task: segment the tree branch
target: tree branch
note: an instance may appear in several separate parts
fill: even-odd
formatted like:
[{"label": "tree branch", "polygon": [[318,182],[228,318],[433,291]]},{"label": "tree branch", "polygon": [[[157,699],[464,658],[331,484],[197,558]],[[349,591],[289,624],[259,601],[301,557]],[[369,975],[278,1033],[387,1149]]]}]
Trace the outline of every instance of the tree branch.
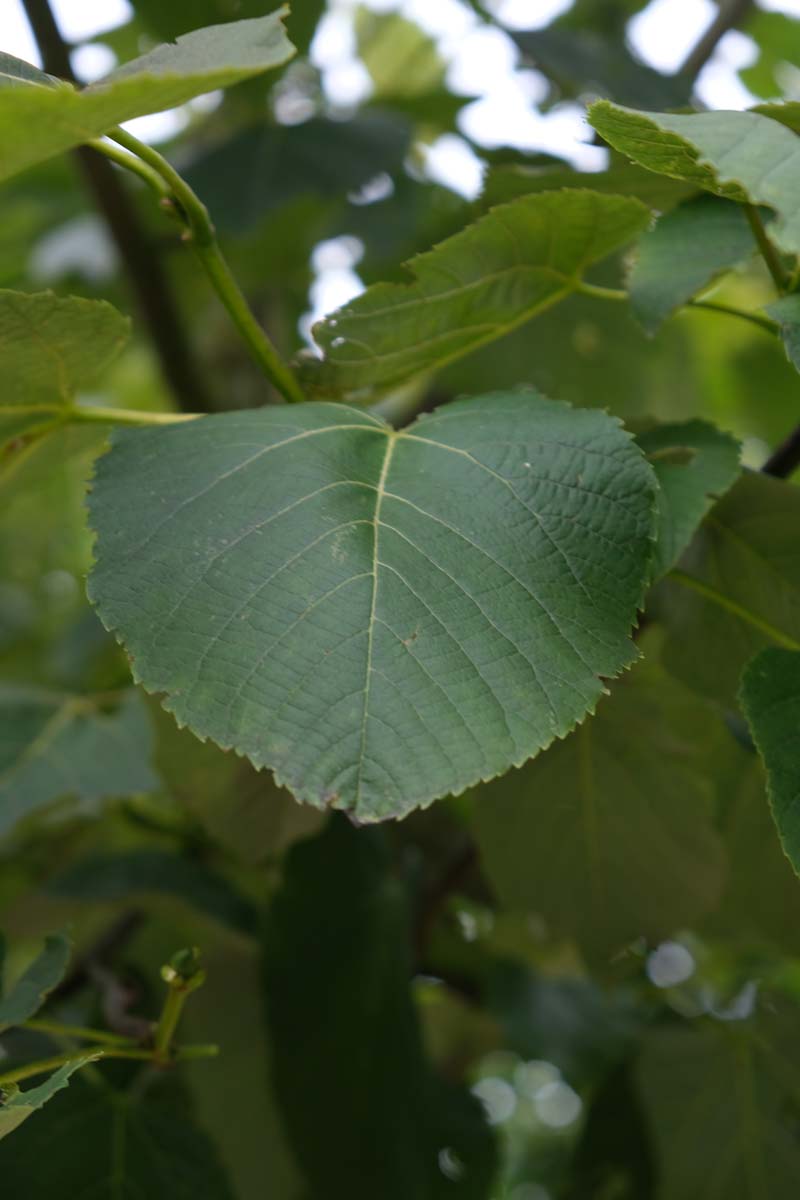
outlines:
[{"label": "tree branch", "polygon": [[[140,224],[136,211],[115,169],[110,162],[89,147],[79,147],[74,153],[85,182],[106,222],[125,267],[157,356],[162,375],[181,409],[188,411],[208,411],[212,406],[182,323],[167,274]],[[22,0],[26,15],[40,52],[44,68],[48,73],[75,82],[70,60],[69,48],[62,37],[47,0]]]},{"label": "tree branch", "polygon": [[761,469],[763,473],[779,478],[789,478],[800,466],[800,425],[772,452],[772,453]]},{"label": "tree branch", "polygon": [[719,9],[716,17],[709,26],[689,53],[680,68],[678,74],[685,75],[691,80],[695,80],[711,57],[725,34],[738,25],[744,20],[753,6],[753,0],[719,0]]}]

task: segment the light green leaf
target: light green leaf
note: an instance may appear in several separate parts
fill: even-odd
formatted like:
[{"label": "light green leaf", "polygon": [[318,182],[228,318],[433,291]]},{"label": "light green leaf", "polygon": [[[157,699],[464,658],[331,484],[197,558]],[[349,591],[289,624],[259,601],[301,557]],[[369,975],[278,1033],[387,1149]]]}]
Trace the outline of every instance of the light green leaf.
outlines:
[{"label": "light green leaf", "polygon": [[740,474],[740,446],[735,438],[702,421],[690,421],[654,427],[638,435],[636,440],[650,460],[659,484],[658,503],[658,532],[652,572],[654,581],[673,567],[689,544],[698,526],[716,500],[732,486]]},{"label": "light green leaf", "polygon": [[745,473],[707,515],[680,566],[703,587],[711,587],[734,606],[729,608],[683,584],[665,581],[659,613],[669,632],[662,657],[669,670],[695,690],[734,707],[740,678],[745,663],[764,647],[780,642],[788,646],[800,642],[800,560],[797,550],[800,521],[800,489],[762,474]]},{"label": "light green leaf", "polygon": [[180,105],[200,94],[227,87],[285,63],[294,52],[281,24],[288,11],[285,7],[267,16],[196,30],[181,37],[176,43],[159,46],[80,91],[61,81],[47,86],[39,82],[19,82],[0,91],[0,179],[6,178],[35,163],[100,136],[129,119]]},{"label": "light green leaf", "polygon": [[757,746],[767,768],[769,800],[782,845],[797,874],[800,874],[800,652],[771,647],[758,654],[748,665],[743,673],[740,694],[741,704]]},{"label": "light green leaf", "polygon": [[42,951],[4,997],[0,1001],[0,1032],[10,1027],[21,1024],[34,1015],[43,1005],[49,994],[64,976],[71,952],[71,941],[62,934],[55,934],[47,937]]},{"label": "light green leaf", "polygon": [[743,83],[755,95],[763,97],[779,97],[792,90],[790,83],[800,55],[800,27],[795,17],[779,12],[757,10],[748,19],[747,32],[759,51],[758,59],[738,71]]},{"label": "light green leaf", "polygon": [[[286,1130],[309,1189],[302,1195],[351,1200],[488,1200],[495,1164],[494,1140],[478,1103],[461,1088],[439,1077],[428,1062],[410,989],[409,916],[404,894],[378,830],[356,831],[336,815],[321,836],[295,846],[286,859],[282,887],[273,900],[265,925],[263,980],[276,1096],[283,1112]],[[449,1177],[440,1169],[444,1148],[461,1169]]]},{"label": "light green leaf", "polygon": [[98,535],[90,592],[103,621],[128,647],[135,676],[148,690],[163,692],[180,723],[270,769],[301,801],[348,810],[364,822],[396,817],[524,761],[591,712],[605,684],[637,656],[629,637],[651,553],[654,479],[640,452],[614,419],[599,411],[574,410],[526,391],[471,398],[444,407],[399,433],[360,409],[322,403],[219,415],[160,429],[121,433],[99,463],[90,505],[91,522]]},{"label": "light green leaf", "polygon": [[84,1066],[98,1059],[102,1055],[97,1052],[88,1052],[77,1056],[52,1074],[44,1083],[24,1091],[16,1090],[0,1103],[0,1140],[14,1131],[35,1112],[39,1110],[60,1090],[67,1087],[71,1076]]},{"label": "light green leaf", "polygon": [[704,765],[716,723],[709,710],[648,662],[617,684],[591,721],[524,768],[478,790],[473,819],[484,867],[494,890],[506,907],[541,914],[554,934],[574,939],[590,960],[603,962],[639,936],[655,939],[674,933],[710,909],[719,894],[724,874],[724,856],[713,826],[713,792]]},{"label": "light green leaf", "polygon": [[100,1084],[86,1078],[88,1073],[74,1078],[68,1092],[48,1104],[35,1123],[21,1126],[11,1140],[0,1143],[0,1176],[9,1194],[39,1200],[150,1200],[196,1198],[200,1200],[233,1200],[233,1194],[211,1140],[193,1121],[187,1097],[171,1077],[150,1079],[144,1088],[135,1084],[127,1091],[116,1090],[105,1078]]},{"label": "light green leaf", "polygon": [[358,55],[366,67],[374,87],[374,93],[378,99],[399,97],[418,96],[443,88],[447,65],[439,53],[435,42],[416,22],[407,19],[397,12],[376,12],[360,5],[355,14],[355,31]]},{"label": "light green leaf", "polygon": [[0,687],[0,836],[8,834],[17,822],[61,798],[72,798],[90,806],[104,798],[154,790],[159,783],[149,766],[152,736],[142,698],[131,690],[114,711],[106,713],[98,709],[91,697],[63,695],[33,688],[26,689],[9,685]]},{"label": "light green leaf", "polygon": [[785,296],[767,306],[764,311],[779,323],[787,356],[790,362],[800,371],[800,296],[795,294]]},{"label": "light green leaf", "polygon": [[775,995],[759,1003],[757,1013],[747,1020],[713,1021],[657,1030],[647,1040],[636,1072],[655,1143],[660,1182],[658,1200],[710,1200],[710,1196],[736,1200],[787,1200],[795,1195],[800,1169],[800,1149],[796,1135],[797,1074],[800,1069],[797,1008]]},{"label": "light green leaf", "polygon": [[652,230],[644,233],[638,243],[637,258],[628,280],[628,287],[633,311],[645,330],[651,334],[655,333],[664,320],[718,277],[752,255],[755,248],[752,233],[741,206],[705,194],[679,206],[660,218]]},{"label": "light green leaf", "polygon": [[0,87],[13,87],[33,83],[45,86],[50,86],[58,82],[52,77],[31,64],[17,58],[4,52],[0,51]]},{"label": "light green leaf", "polygon": [[649,211],[636,199],[573,189],[527,196],[495,209],[458,234],[410,262],[415,281],[409,284],[379,283],[314,327],[314,336],[324,353],[324,360],[304,359],[301,372],[306,386],[321,394],[367,396],[371,389],[384,390],[409,377],[434,370],[515,328],[574,291],[587,267],[616,250],[647,226]]},{"label": "light green leaf", "polygon": [[786,125],[755,112],[708,112],[689,115],[637,112],[601,100],[590,108],[589,122],[613,147],[648,169],[691,182],[718,195],[740,202],[763,204],[776,211],[776,220],[770,225],[770,235],[779,247],[791,255],[800,252],[800,140]]},{"label": "light green leaf", "polygon": [[75,297],[59,297],[51,292],[29,294],[0,288],[0,373],[3,383],[0,399],[0,457],[11,444],[23,439],[26,444],[62,422],[76,391],[88,383],[113,361],[129,338],[130,322],[108,303]]}]

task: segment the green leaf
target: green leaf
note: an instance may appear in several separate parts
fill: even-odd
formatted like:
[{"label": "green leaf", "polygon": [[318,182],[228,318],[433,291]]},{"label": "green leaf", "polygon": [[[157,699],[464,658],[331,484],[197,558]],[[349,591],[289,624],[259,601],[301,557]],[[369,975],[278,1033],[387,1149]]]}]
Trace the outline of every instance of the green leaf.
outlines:
[{"label": "green leaf", "polygon": [[691,80],[681,74],[666,75],[638,61],[626,48],[624,36],[607,36],[584,30],[551,28],[532,32],[516,31],[511,34],[522,51],[535,66],[557,84],[559,97],[585,97],[588,91],[595,96],[600,94],[632,106],[663,107],[667,108],[678,107],[688,102],[691,91]]},{"label": "green leaf", "polygon": [[219,227],[240,234],[264,221],[273,210],[313,194],[332,198],[358,189],[381,173],[400,169],[409,147],[411,129],[408,122],[390,112],[365,112],[348,121],[315,118],[291,127],[262,123],[220,143],[194,160],[183,175],[210,208]]},{"label": "green leaf", "polygon": [[765,312],[779,323],[787,356],[790,362],[800,371],[800,295],[787,295],[765,307]]},{"label": "green leaf", "polygon": [[741,673],[746,662],[762,649],[782,639],[785,644],[800,643],[800,561],[797,554],[797,532],[800,525],[800,490],[785,482],[761,474],[745,473],[708,514],[682,561],[681,568],[702,586],[711,587],[734,605],[734,611],[684,585],[665,581],[659,613],[669,631],[662,657],[670,671],[694,690],[734,707]]},{"label": "green leaf", "polygon": [[800,28],[796,19],[780,12],[757,10],[748,18],[747,33],[753,40],[759,51],[757,60],[738,72],[743,83],[753,94],[763,97],[781,97],[792,90],[791,81],[800,53]]},{"label": "green leaf", "polygon": [[289,10],[283,8],[267,16],[193,31],[171,44],[159,46],[80,91],[63,82],[45,86],[40,82],[19,83],[0,92],[0,179],[9,177],[31,165],[104,134],[125,120],[177,106],[200,94],[227,87],[285,63],[294,52],[281,23]]},{"label": "green leaf", "polygon": [[154,790],[159,784],[149,766],[152,735],[141,697],[131,690],[114,711],[104,714],[88,696],[66,696],[39,689],[0,685],[0,836],[9,834],[17,822],[62,798],[70,798],[91,806],[104,798]]},{"label": "green leaf", "polygon": [[770,804],[782,845],[797,874],[800,874],[800,652],[771,647],[761,652],[748,665],[743,673],[740,694],[741,704],[757,746],[766,766]]},{"label": "green leaf", "polygon": [[613,147],[648,169],[691,182],[718,195],[740,202],[765,205],[776,211],[776,219],[770,226],[770,235],[780,248],[791,255],[800,252],[800,144],[795,134],[779,122],[755,112],[708,112],[689,115],[635,112],[601,100],[590,108],[589,122]]},{"label": "green leaf", "polygon": [[[356,831],[336,816],[321,836],[295,846],[288,856],[281,887],[268,914],[264,948],[264,984],[276,1092],[295,1153],[308,1182],[310,1195],[336,1200],[408,1200],[412,1197],[428,1200],[488,1200],[494,1165],[493,1142],[477,1103],[457,1087],[436,1077],[426,1060],[410,991],[411,972],[405,899],[377,831]],[[445,1148],[460,1168],[457,1178],[448,1178],[440,1165]]]},{"label": "green leaf", "polygon": [[24,1091],[15,1090],[0,1103],[0,1141],[14,1131],[35,1112],[39,1110],[59,1091],[67,1087],[71,1076],[87,1064],[96,1061],[101,1055],[97,1052],[88,1052],[77,1056],[54,1072],[44,1083]]},{"label": "green leaf", "polygon": [[171,795],[221,845],[245,862],[255,864],[277,859],[296,839],[309,836],[318,831],[325,819],[324,814],[307,806],[297,804],[289,792],[278,787],[268,772],[258,771],[245,759],[222,750],[212,742],[201,742],[188,729],[180,729],[172,717],[154,702],[151,707],[156,730],[155,768]]},{"label": "green leaf", "polygon": [[257,925],[256,908],[227,879],[200,862],[165,851],[142,848],[119,853],[97,854],[80,860],[50,881],[46,890],[54,895],[95,902],[124,900],[135,895],[151,894],[172,896],[240,932],[252,935]]},{"label": "green leaf", "polygon": [[659,939],[692,922],[712,906],[721,890],[724,863],[721,845],[713,827],[713,794],[704,766],[714,722],[705,708],[655,667],[645,663],[616,687],[592,720],[523,769],[480,790],[473,820],[488,878],[504,906],[541,914],[554,934],[573,938],[591,961],[602,962],[636,938]]},{"label": "green leaf", "polygon": [[4,52],[0,51],[0,87],[13,87],[33,83],[45,86],[50,86],[58,82],[52,77],[31,64],[17,58]]},{"label": "green leaf", "polygon": [[592,191],[618,195],[634,196],[649,208],[664,212],[696,193],[692,185],[663,176],[659,176],[615,155],[608,170],[589,174],[560,166],[533,167],[518,164],[492,166],[486,174],[481,200],[483,207],[490,207],[511,201],[523,195],[566,188],[581,188],[590,182]]},{"label": "green leaf", "polygon": [[142,1197],[177,1200],[235,1200],[211,1141],[192,1119],[185,1093],[170,1080],[151,1079],[147,1087],[133,1085],[128,1091],[118,1091],[104,1080],[99,1083],[78,1075],[66,1093],[49,1103],[36,1122],[18,1129],[14,1138],[0,1145],[0,1175],[10,1194],[45,1200],[138,1200]]},{"label": "green leaf", "polygon": [[656,426],[638,435],[636,440],[650,460],[659,484],[658,503],[658,529],[652,576],[655,580],[672,568],[686,549],[698,526],[716,500],[732,486],[740,474],[740,446],[735,438],[701,420]]},{"label": "green leaf", "polygon": [[758,1013],[747,1020],[697,1022],[696,1026],[658,1030],[647,1040],[637,1073],[656,1150],[660,1182],[658,1200],[707,1200],[712,1196],[733,1200],[786,1200],[795,1195],[800,1169],[800,1151],[796,1135],[798,1051],[798,1009],[773,995],[758,1004]]},{"label": "green leaf", "polygon": [[395,12],[375,12],[361,5],[355,13],[355,31],[358,55],[364,64],[373,83],[375,95],[380,99],[426,95],[443,87],[447,66],[438,51],[435,41],[414,22]]},{"label": "green leaf", "polygon": [[62,934],[55,934],[47,937],[42,951],[4,997],[0,1001],[0,1032],[12,1026],[19,1025],[36,1014],[45,1002],[49,994],[58,984],[64,976],[71,953],[71,941]]},{"label": "green leaf", "polygon": [[636,262],[627,281],[633,312],[646,331],[653,335],[665,319],[721,275],[752,255],[755,248],[751,229],[740,206],[706,194],[681,205],[659,219],[652,230],[644,233],[638,244]]},{"label": "green leaf", "polygon": [[61,422],[77,390],[89,383],[116,358],[129,337],[130,322],[108,303],[75,297],[59,297],[50,292],[28,294],[0,288],[0,373],[4,382],[0,399],[0,453],[13,442],[45,431]]},{"label": "green leaf", "polygon": [[89,510],[98,538],[90,591],[103,621],[128,646],[136,678],[149,690],[167,693],[166,707],[196,732],[269,768],[301,800],[351,811],[362,822],[396,817],[525,761],[592,710],[605,684],[637,656],[629,638],[652,548],[653,477],[640,452],[615,420],[598,411],[574,410],[526,391],[465,399],[442,408],[399,433],[362,410],[322,403],[219,415],[160,429],[121,433],[99,465]]},{"label": "green leaf", "polygon": [[511,330],[575,291],[586,268],[619,248],[644,228],[650,218],[647,209],[634,199],[574,189],[526,196],[494,210],[410,263],[415,282],[407,284],[379,283],[317,325],[312,330],[325,358],[304,360],[301,373],[308,388],[327,395],[355,393],[360,399],[372,389],[385,389],[407,378],[438,368]]}]

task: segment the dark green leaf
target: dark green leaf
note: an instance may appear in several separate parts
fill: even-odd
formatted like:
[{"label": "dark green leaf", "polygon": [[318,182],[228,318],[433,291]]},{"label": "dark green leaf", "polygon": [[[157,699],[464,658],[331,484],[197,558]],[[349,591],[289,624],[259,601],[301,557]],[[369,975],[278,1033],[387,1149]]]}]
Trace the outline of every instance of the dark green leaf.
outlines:
[{"label": "dark green leaf", "polygon": [[159,784],[149,766],[152,737],[149,721],[140,696],[132,691],[125,695],[114,712],[101,712],[90,697],[65,696],[38,689],[26,689],[9,686],[0,687],[0,834],[8,834],[17,822],[61,798],[70,798],[91,806],[104,798],[154,790]]},{"label": "dark green leaf", "polygon": [[713,1196],[739,1200],[792,1200],[800,1170],[800,1153],[796,1133],[798,1102],[795,1082],[800,1065],[800,1012],[775,996],[758,1003],[758,1013],[748,1020],[712,1021],[697,1026],[656,1031],[648,1041],[637,1072],[656,1149],[660,1180],[658,1200],[708,1200]]},{"label": "dark green leaf", "polygon": [[59,1091],[67,1087],[71,1076],[87,1064],[97,1060],[100,1055],[96,1052],[88,1052],[77,1056],[52,1074],[45,1082],[24,1091],[16,1090],[6,1095],[5,1100],[0,1099],[0,1140],[13,1132],[35,1112],[39,1110]]},{"label": "dark green leaf", "polygon": [[277,126],[264,123],[230,138],[192,163],[184,175],[210,208],[220,228],[241,233],[259,223],[275,209],[309,195],[319,195],[327,199],[357,190],[380,173],[399,169],[408,149],[411,131],[408,123],[393,114],[367,111],[346,122],[317,118],[296,126]]},{"label": "dark green leaf", "polygon": [[226,878],[199,862],[167,851],[139,849],[118,853],[100,854],[81,860],[50,881],[47,889],[54,895],[89,901],[117,901],[141,894],[158,894],[176,897],[195,909],[245,934],[253,934],[256,924],[256,909]]},{"label": "dark green leaf", "polygon": [[628,283],[633,310],[646,331],[653,335],[665,319],[721,275],[752,255],[755,248],[750,227],[740,206],[711,196],[701,196],[677,207],[659,219],[654,228],[643,235],[638,244],[637,258]]},{"label": "dark green leaf", "polygon": [[[272,903],[266,930],[264,977],[268,1023],[273,1048],[275,1085],[291,1142],[308,1182],[310,1196],[334,1200],[445,1200],[447,1196],[488,1200],[494,1165],[493,1144],[478,1106],[462,1090],[437,1078],[426,1062],[411,996],[407,917],[402,889],[392,872],[375,831],[356,831],[336,816],[322,836],[294,847],[288,856],[282,888]],[[445,1150],[460,1169],[448,1178],[441,1165]]]},{"label": "dark green leaf", "polygon": [[648,169],[691,182],[718,195],[742,202],[763,204],[776,211],[776,219],[769,228],[771,236],[781,249],[791,254],[800,254],[800,144],[795,134],[779,122],[755,112],[709,112],[690,115],[636,112],[601,100],[590,108],[589,122],[615,148]]},{"label": "dark green leaf", "polygon": [[746,473],[709,512],[680,566],[703,586],[709,586],[749,615],[750,620],[686,586],[667,582],[664,586],[664,604],[659,610],[669,632],[662,657],[669,670],[695,690],[734,706],[742,668],[754,654],[779,639],[800,643],[800,561],[797,554],[797,532],[800,519],[800,489],[762,474]]},{"label": "dark green leaf", "polygon": [[800,295],[787,295],[767,306],[764,310],[779,323],[788,359],[800,372]]},{"label": "dark green leaf", "polygon": [[747,34],[754,40],[759,52],[758,59],[739,71],[742,81],[751,92],[760,97],[781,97],[792,90],[791,80],[800,56],[800,26],[795,18],[783,13],[756,9],[748,23]]},{"label": "dark green leaf", "polygon": [[674,932],[707,911],[720,893],[724,867],[722,849],[713,827],[713,794],[704,766],[714,718],[653,666],[643,665],[617,686],[593,719],[527,767],[481,789],[473,819],[489,880],[505,906],[542,914],[554,934],[574,938],[591,960],[602,961],[640,936],[656,939]]},{"label": "dark green leaf", "polygon": [[411,262],[415,282],[407,284],[379,283],[314,327],[314,336],[324,352],[324,360],[307,359],[303,366],[304,381],[316,392],[327,395],[352,394],[359,398],[437,368],[510,331],[576,290],[585,268],[617,250],[645,227],[650,214],[636,199],[577,190],[528,195],[491,211],[472,225]]},{"label": "dark green leaf", "polygon": [[679,107],[688,101],[691,90],[691,81],[680,75],[666,76],[640,62],[627,50],[623,39],[619,36],[609,37],[593,32],[553,28],[534,32],[515,31],[512,35],[524,53],[536,67],[556,83],[562,96],[602,95],[626,105],[659,108]]},{"label": "dark green leaf", "polygon": [[3,90],[0,105],[0,179],[9,177],[31,165],[97,137],[129,119],[179,105],[199,94],[227,87],[285,63],[294,52],[281,24],[288,11],[284,8],[268,16],[197,30],[179,39],[177,43],[160,46],[80,91],[65,82],[50,86],[31,81]]},{"label": "dark green leaf", "polygon": [[148,1087],[119,1092],[104,1082],[87,1081],[85,1076],[78,1076],[67,1091],[50,1103],[35,1122],[26,1124],[0,1146],[0,1175],[9,1193],[41,1200],[159,1200],[235,1200],[209,1138],[193,1123],[184,1093],[171,1082],[155,1081]]},{"label": "dark green leaf", "polygon": [[740,474],[740,447],[735,438],[702,421],[690,421],[677,424],[658,426],[639,434],[636,439],[653,466],[659,485],[658,504],[658,529],[652,576],[654,581],[674,566],[689,544],[698,526],[716,500],[732,486]]},{"label": "dark green leaf", "polygon": [[800,875],[800,652],[771,647],[758,654],[748,665],[743,673],[740,694],[741,703],[757,746],[766,766],[770,804],[782,845],[796,872]]},{"label": "dark green leaf", "polygon": [[399,433],[361,410],[326,403],[232,414],[117,436],[112,452],[99,461],[90,514],[98,536],[91,592],[103,620],[128,646],[137,680],[168,696],[167,707],[196,732],[267,766],[302,801],[345,809],[366,822],[394,817],[525,761],[593,709],[607,679],[619,673],[636,655],[629,636],[652,551],[653,477],[640,452],[614,420],[601,412],[575,411],[526,391],[459,400]]},{"label": "dark green leaf", "polygon": [[64,976],[71,952],[71,943],[64,935],[56,934],[46,937],[44,948],[34,961],[0,1001],[0,1031],[22,1023],[36,1014],[45,1002],[49,994]]}]

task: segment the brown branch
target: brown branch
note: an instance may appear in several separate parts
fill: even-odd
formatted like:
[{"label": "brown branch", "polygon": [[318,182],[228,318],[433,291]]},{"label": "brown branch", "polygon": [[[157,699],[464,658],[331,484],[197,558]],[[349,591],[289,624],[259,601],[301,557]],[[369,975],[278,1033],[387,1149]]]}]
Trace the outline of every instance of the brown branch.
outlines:
[{"label": "brown branch", "polygon": [[[74,153],[85,182],[106,222],[125,267],[157,356],[162,375],[180,407],[186,411],[208,411],[211,405],[181,320],[168,277],[140,223],[134,207],[115,168],[102,156],[87,147],[79,147]],[[61,35],[47,0],[22,0],[27,18],[40,52],[44,69],[50,74],[75,82],[70,60],[70,50]]]},{"label": "brown branch", "polygon": [[753,0],[720,0],[717,16],[712,22],[689,53],[680,68],[678,74],[685,75],[691,80],[695,80],[711,57],[725,34],[743,22],[753,7]]},{"label": "brown branch", "polygon": [[109,926],[86,951],[76,957],[69,972],[50,995],[49,1002],[53,1003],[67,999],[82,988],[87,982],[91,982],[97,969],[108,963],[139,929],[144,920],[144,914],[139,910],[133,909],[124,913]]},{"label": "brown branch", "polygon": [[800,466],[800,425],[772,452],[772,453],[762,468],[762,472],[771,476],[785,479],[792,475]]}]

